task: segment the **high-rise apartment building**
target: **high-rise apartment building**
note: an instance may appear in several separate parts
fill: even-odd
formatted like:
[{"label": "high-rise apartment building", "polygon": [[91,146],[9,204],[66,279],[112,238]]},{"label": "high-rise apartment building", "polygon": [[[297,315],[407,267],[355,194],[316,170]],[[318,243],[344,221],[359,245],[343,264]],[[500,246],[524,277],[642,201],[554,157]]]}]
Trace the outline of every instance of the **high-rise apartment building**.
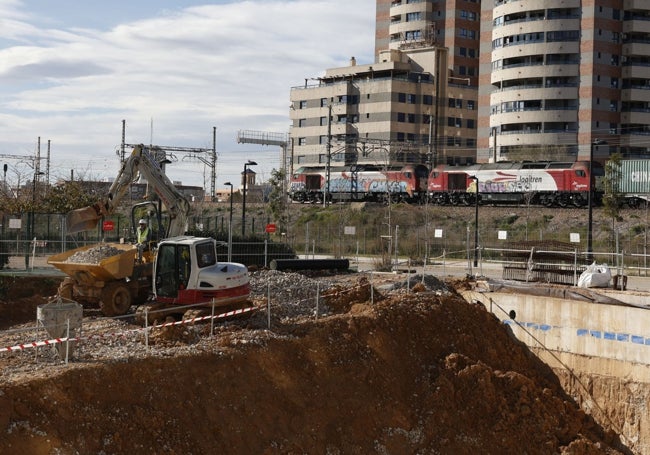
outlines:
[{"label": "high-rise apartment building", "polygon": [[[440,163],[463,164],[474,162],[476,157],[478,48],[479,6],[476,1],[466,3],[472,7],[450,16],[443,2],[395,0],[391,1],[377,0],[376,58],[369,64],[358,64],[353,58],[348,67],[327,69],[325,75],[315,81],[305,80],[305,85],[291,89],[291,112],[294,167],[330,164],[429,164]],[[450,55],[448,46],[444,45],[450,33],[457,45],[454,56]],[[456,38],[451,23],[457,23],[462,29]]]},{"label": "high-rise apartment building", "polygon": [[650,144],[650,71],[650,2],[642,0],[622,1],[593,0],[589,2],[577,0],[528,2],[524,1],[498,0],[494,2],[483,2],[481,30],[478,150],[478,161],[534,159],[588,159],[592,151],[596,160],[603,160],[612,152],[619,151],[626,157],[647,157]]},{"label": "high-rise apartment building", "polygon": [[437,75],[440,85],[445,90],[440,92],[444,109],[439,110],[439,133],[434,138],[440,161],[452,164],[461,164],[474,161],[476,156],[478,121],[478,93],[477,88],[479,72],[480,0],[377,0],[376,18],[375,51],[377,55],[384,49],[408,49],[428,42],[437,47],[447,49],[448,57],[448,66]]}]

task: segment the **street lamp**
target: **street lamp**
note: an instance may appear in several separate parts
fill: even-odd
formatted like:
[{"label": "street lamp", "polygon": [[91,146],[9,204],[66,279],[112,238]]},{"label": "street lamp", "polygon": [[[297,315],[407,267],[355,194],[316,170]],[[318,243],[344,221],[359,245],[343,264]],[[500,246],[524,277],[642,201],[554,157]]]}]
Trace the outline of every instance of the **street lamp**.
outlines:
[{"label": "street lamp", "polygon": [[245,235],[245,215],[246,207],[247,179],[248,167],[256,165],[258,164],[254,161],[248,160],[248,162],[244,164],[243,181],[242,209],[242,239]]},{"label": "street lamp", "polygon": [[233,210],[233,184],[230,182],[226,182],[223,184],[230,187],[230,200],[229,221],[228,244],[228,262],[232,262],[232,232]]},{"label": "street lamp", "polygon": [[475,201],[475,226],[474,247],[474,267],[478,267],[478,219],[479,197],[479,180],[477,176],[470,176],[469,179],[474,180],[476,184]]},{"label": "street lamp", "polygon": [[30,244],[34,239],[34,225],[35,209],[34,211],[35,201],[36,181],[39,175],[44,175],[44,172],[35,172],[33,177],[32,184],[32,202],[29,214],[28,221],[28,235],[25,244],[25,269],[28,270],[29,268],[29,248]]},{"label": "street lamp", "polygon": [[595,139],[590,145],[589,167],[588,204],[588,221],[587,244],[588,261],[592,261],[593,243],[593,237],[592,233],[593,225],[593,186],[594,178],[593,174],[594,148],[596,146],[606,144],[607,142],[600,139]]}]

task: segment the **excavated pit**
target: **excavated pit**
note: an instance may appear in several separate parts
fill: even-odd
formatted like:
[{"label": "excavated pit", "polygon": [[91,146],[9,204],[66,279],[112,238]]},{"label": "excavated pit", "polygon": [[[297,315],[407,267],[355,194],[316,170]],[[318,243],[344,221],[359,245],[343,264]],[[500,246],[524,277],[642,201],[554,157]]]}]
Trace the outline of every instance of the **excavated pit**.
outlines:
[{"label": "excavated pit", "polygon": [[[0,453],[63,454],[189,453],[269,454],[326,453],[336,454],[469,453],[591,454],[606,453],[634,453],[633,447],[623,447],[617,435],[586,414],[564,391],[559,379],[482,306],[465,302],[453,289],[463,283],[442,281],[434,277],[412,277],[408,285],[402,276],[307,276],[300,274],[263,271],[250,274],[255,303],[261,308],[251,317],[218,324],[212,337],[209,324],[152,329],[148,339],[127,319],[84,318],[84,332],[97,335],[80,343],[75,360],[65,366],[50,349],[41,351],[38,358],[29,350],[0,353]],[[0,347],[15,344],[33,324],[34,309],[56,291],[56,279],[51,287],[42,286],[38,294],[14,299],[8,291],[0,308]],[[268,316],[266,295],[272,297]]]}]

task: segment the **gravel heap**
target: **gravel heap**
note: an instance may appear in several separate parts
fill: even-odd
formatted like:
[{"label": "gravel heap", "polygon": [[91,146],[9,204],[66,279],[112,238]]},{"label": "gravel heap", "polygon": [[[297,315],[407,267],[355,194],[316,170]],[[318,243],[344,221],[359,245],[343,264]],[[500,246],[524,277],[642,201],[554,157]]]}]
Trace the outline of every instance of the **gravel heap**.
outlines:
[{"label": "gravel heap", "polygon": [[326,315],[331,311],[323,304],[322,293],[333,286],[333,282],[329,279],[314,279],[299,273],[289,273],[273,270],[254,271],[250,275],[251,299],[256,300],[263,300],[270,296],[271,303],[270,307],[273,317],[283,322],[287,322],[304,317],[312,317],[316,315],[317,299],[318,295],[318,315]]},{"label": "gravel heap", "polygon": [[113,246],[107,245],[100,245],[83,251],[79,251],[67,258],[65,262],[72,263],[94,264],[98,264],[105,259],[119,254],[124,251]]},{"label": "gravel heap", "polygon": [[425,274],[426,275],[419,274],[415,275],[412,275],[406,280],[396,282],[391,285],[390,290],[412,290],[418,286],[424,288],[420,290],[434,292],[438,295],[447,295],[453,292],[443,281],[433,275]]}]

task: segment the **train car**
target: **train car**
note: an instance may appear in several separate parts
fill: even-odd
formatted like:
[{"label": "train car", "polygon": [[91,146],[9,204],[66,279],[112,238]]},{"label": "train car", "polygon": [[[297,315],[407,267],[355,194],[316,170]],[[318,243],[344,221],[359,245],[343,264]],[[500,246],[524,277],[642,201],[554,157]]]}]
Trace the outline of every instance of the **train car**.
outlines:
[{"label": "train car", "polygon": [[[484,204],[525,204],[566,207],[571,206],[581,207],[588,204],[589,178],[589,161],[575,162],[504,162],[459,166],[440,165],[433,169],[429,176],[428,189],[428,200],[435,204],[448,205],[471,204],[475,202],[477,181],[480,202]],[[597,179],[604,175],[603,167],[594,161],[594,189]]]},{"label": "train car", "polygon": [[388,167],[372,165],[352,165],[354,166],[329,167],[329,183],[327,179],[327,169],[323,167],[301,167],[290,177],[289,194],[291,200],[298,202],[322,202],[326,196],[329,201],[374,201],[379,202],[389,200],[396,202],[407,202],[412,203],[422,200],[426,197],[428,173],[428,168],[423,165],[408,165],[401,167]]}]

